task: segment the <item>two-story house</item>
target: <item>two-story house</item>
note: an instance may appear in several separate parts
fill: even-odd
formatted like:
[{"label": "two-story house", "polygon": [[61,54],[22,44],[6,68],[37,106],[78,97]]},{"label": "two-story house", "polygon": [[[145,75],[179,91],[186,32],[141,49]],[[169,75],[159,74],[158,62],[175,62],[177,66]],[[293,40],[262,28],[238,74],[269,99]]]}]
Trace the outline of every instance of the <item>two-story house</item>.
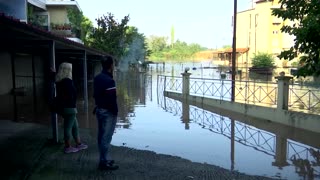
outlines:
[{"label": "two-story house", "polygon": [[73,8],[80,12],[81,10],[78,4],[75,0],[29,0],[25,1],[17,0],[9,0],[11,1],[4,0],[0,0],[0,12],[3,12],[8,15],[39,27],[45,30],[51,31],[53,33],[62,36],[80,43],[83,43],[80,39],[80,34],[79,30],[72,30],[71,28],[70,21],[68,17],[68,8]]},{"label": "two-story house", "polygon": [[[246,61],[250,67],[251,59],[255,53],[261,52],[265,52],[271,54],[275,57],[281,53],[281,51],[288,49],[293,46],[294,37],[286,33],[281,33],[281,27],[287,23],[292,23],[283,20],[272,15],[272,10],[276,8],[280,8],[279,0],[257,0],[253,8],[237,13],[237,30],[236,34],[237,38],[237,48],[248,48],[248,54],[239,54],[238,60],[241,59],[246,59]],[[285,61],[281,61],[276,59],[276,65],[279,67],[286,66]]]}]

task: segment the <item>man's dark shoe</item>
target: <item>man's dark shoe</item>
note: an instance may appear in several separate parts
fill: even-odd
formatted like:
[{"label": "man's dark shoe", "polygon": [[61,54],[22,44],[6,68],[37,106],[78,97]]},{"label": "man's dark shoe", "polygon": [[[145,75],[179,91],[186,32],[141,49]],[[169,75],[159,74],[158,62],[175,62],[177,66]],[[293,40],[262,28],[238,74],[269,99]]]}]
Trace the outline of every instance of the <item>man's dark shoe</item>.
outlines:
[{"label": "man's dark shoe", "polygon": [[109,163],[100,163],[99,165],[99,169],[102,170],[117,170],[119,167],[120,166]]},{"label": "man's dark shoe", "polygon": [[107,160],[107,163],[112,165],[113,164],[116,162],[113,160]]}]

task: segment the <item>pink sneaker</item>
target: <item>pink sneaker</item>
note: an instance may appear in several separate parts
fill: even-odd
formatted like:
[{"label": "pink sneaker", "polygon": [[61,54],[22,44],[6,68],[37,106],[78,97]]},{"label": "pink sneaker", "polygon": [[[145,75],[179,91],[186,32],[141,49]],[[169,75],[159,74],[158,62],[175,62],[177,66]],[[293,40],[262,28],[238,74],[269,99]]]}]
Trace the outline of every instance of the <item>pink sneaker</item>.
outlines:
[{"label": "pink sneaker", "polygon": [[88,148],[88,145],[82,143],[77,145],[76,145],[75,149],[76,148],[79,150],[83,150]]},{"label": "pink sneaker", "polygon": [[66,154],[70,153],[74,153],[79,151],[79,149],[71,146],[70,147],[66,147],[65,146],[64,151]]}]

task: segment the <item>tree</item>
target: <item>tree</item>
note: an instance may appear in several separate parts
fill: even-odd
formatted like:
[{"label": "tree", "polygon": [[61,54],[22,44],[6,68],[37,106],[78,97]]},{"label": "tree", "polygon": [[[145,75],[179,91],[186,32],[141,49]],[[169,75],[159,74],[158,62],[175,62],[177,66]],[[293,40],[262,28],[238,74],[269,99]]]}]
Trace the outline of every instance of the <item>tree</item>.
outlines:
[{"label": "tree", "polygon": [[167,45],[167,37],[155,36],[153,36],[153,35],[149,37],[147,41],[149,49],[153,52],[155,53],[160,51],[164,50],[164,49]]},{"label": "tree", "polygon": [[77,35],[83,41],[85,45],[88,45],[90,40],[89,41],[90,34],[93,30],[93,25],[89,18],[85,17],[82,12],[75,8],[71,7],[67,8],[67,15],[71,25],[71,29],[73,33]]},{"label": "tree", "polygon": [[126,51],[131,39],[130,38],[126,38],[126,34],[127,30],[130,27],[126,24],[129,22],[129,15],[126,16],[119,22],[116,21],[114,15],[111,13],[107,13],[107,15],[103,15],[103,16],[97,19],[96,19],[98,27],[94,29],[91,35],[90,34],[90,38],[92,38],[91,47],[96,48],[109,53],[119,59],[124,55]]},{"label": "tree", "polygon": [[271,54],[258,52],[258,53],[253,55],[255,56],[252,59],[252,63],[253,67],[273,67],[274,65],[274,59]]},{"label": "tree", "polygon": [[225,49],[232,48],[232,46],[230,45],[223,45],[222,48]]},{"label": "tree", "polygon": [[171,31],[171,48],[173,48],[174,41],[175,37],[175,32],[174,27],[172,24]]},{"label": "tree", "polygon": [[274,9],[272,14],[286,21],[293,22],[290,24],[285,24],[281,29],[282,32],[295,36],[293,48],[292,46],[289,50],[282,51],[278,58],[283,58],[287,60],[292,60],[295,58],[300,57],[300,67],[298,70],[297,76],[304,76],[311,75],[320,76],[320,56],[319,58],[320,50],[320,5],[319,0],[278,0],[281,5],[279,9]]},{"label": "tree", "polygon": [[90,42],[90,36],[93,30],[93,25],[92,21],[88,18],[84,16],[83,16],[81,24],[81,38],[85,45],[88,45]]}]

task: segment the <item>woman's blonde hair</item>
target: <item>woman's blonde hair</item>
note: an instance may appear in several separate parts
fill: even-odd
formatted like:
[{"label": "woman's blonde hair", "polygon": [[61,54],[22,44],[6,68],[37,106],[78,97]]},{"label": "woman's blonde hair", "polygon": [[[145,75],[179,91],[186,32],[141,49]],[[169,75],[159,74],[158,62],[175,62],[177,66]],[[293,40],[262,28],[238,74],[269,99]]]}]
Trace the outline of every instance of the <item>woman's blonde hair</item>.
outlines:
[{"label": "woman's blonde hair", "polygon": [[60,64],[58,72],[56,76],[56,82],[58,82],[65,78],[68,78],[72,80],[72,65],[73,64],[69,63],[63,62],[65,63]]}]

